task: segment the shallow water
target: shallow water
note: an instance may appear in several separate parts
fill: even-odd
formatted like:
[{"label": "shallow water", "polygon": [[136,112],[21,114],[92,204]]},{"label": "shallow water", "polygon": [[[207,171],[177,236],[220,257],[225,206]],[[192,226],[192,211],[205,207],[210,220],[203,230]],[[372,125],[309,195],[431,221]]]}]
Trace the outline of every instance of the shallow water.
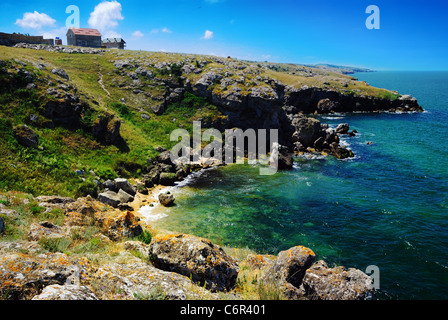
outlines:
[{"label": "shallow water", "polygon": [[427,112],[411,114],[357,114],[322,116],[321,121],[334,126],[345,121],[360,133],[355,138],[344,138],[344,142],[355,152],[357,158],[342,162],[331,157],[311,160],[298,157],[293,172],[279,172],[274,176],[259,176],[259,168],[248,165],[235,165],[207,171],[175,191],[178,205],[163,212],[168,216],[154,222],[158,227],[202,236],[224,245],[248,247],[264,253],[275,253],[299,244],[309,247],[328,263],[358,268],[365,271],[369,265],[377,265],[381,271],[380,297],[387,299],[448,299],[448,153],[446,140],[448,136],[448,72],[379,72],[357,74],[356,77],[373,85],[390,89],[415,96]]}]

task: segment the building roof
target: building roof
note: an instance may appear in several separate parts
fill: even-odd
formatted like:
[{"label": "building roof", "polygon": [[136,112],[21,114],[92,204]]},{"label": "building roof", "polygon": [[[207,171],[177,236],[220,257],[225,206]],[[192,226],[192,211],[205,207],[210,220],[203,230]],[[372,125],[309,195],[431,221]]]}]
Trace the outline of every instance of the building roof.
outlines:
[{"label": "building roof", "polygon": [[125,39],[119,38],[107,38],[102,40],[103,43],[127,43],[123,40]]},{"label": "building roof", "polygon": [[96,36],[100,36],[101,38],[101,33],[96,29],[78,28],[70,28],[70,30],[72,30],[75,35],[79,35]]}]

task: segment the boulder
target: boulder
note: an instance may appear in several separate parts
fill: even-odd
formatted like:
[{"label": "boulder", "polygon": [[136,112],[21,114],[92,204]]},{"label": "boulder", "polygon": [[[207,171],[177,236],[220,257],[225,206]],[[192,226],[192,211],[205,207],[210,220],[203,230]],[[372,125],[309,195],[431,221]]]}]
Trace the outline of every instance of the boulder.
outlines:
[{"label": "boulder", "polygon": [[160,185],[165,186],[174,186],[175,184],[176,178],[176,174],[167,172],[163,172],[160,174],[159,183]]},{"label": "boulder", "polygon": [[15,139],[22,145],[26,147],[33,148],[37,148],[39,142],[39,138],[38,137],[32,129],[25,125],[20,125],[15,127],[14,128],[13,130]]},{"label": "boulder", "polygon": [[127,179],[122,178],[119,178],[115,179],[115,182],[117,189],[120,189],[132,196],[134,196],[136,195],[136,191],[132,186]]},{"label": "boulder", "polygon": [[32,298],[32,300],[38,300],[55,301],[59,300],[64,301],[81,301],[98,300],[94,293],[86,286],[72,285],[60,285],[56,284],[45,287],[41,293]]},{"label": "boulder", "polygon": [[236,261],[225,253],[223,249],[213,244],[208,240],[195,236],[183,234],[162,234],[154,237],[150,245],[150,259],[156,268],[181,274],[186,276],[196,283],[213,291],[227,291],[231,290],[235,287],[239,269]]},{"label": "boulder", "polygon": [[120,200],[121,204],[124,204],[129,203],[134,201],[134,197],[121,189],[120,189],[117,195]]},{"label": "boulder", "polygon": [[116,184],[115,181],[111,180],[108,180],[103,183],[103,187],[110,190],[110,191],[117,192],[120,190],[118,189]]},{"label": "boulder", "polygon": [[312,250],[302,246],[297,246],[288,250],[280,252],[277,258],[270,269],[266,273],[264,276],[265,280],[271,283],[282,283],[286,282],[297,288],[299,288],[305,275],[306,271],[312,264],[316,256]]},{"label": "boulder", "polygon": [[348,133],[350,129],[349,125],[346,123],[342,123],[344,124],[339,124],[336,129],[336,134],[348,134]]},{"label": "boulder", "polygon": [[112,191],[107,191],[100,194],[99,193],[98,200],[103,203],[111,206],[115,208],[119,207],[118,206],[121,202],[121,200],[117,193]]},{"label": "boulder", "polygon": [[302,282],[302,285],[305,291],[306,296],[310,299],[317,300],[371,300],[375,299],[375,292],[371,278],[360,270],[351,268],[347,270],[343,267],[329,268],[324,261],[318,261],[307,270]]},{"label": "boulder", "polygon": [[342,147],[337,143],[335,142],[330,145],[332,153],[339,159],[345,159],[354,157],[354,153],[350,150],[344,147]]},{"label": "boulder", "polygon": [[279,153],[278,158],[278,169],[281,170],[291,170],[293,167],[294,160],[293,159],[293,154],[283,150],[282,149]]},{"label": "boulder", "polygon": [[95,120],[92,126],[92,132],[93,136],[106,144],[110,145],[111,144],[115,144],[119,142],[120,135],[121,121],[113,114],[106,112],[99,117],[99,118]]},{"label": "boulder", "polygon": [[174,205],[175,199],[174,195],[170,193],[161,193],[158,198],[161,204],[166,207],[169,207]]},{"label": "boulder", "polygon": [[293,137],[293,142],[299,142],[305,149],[309,147],[313,147],[315,142],[322,134],[322,127],[320,121],[316,119],[312,118],[302,117],[298,117],[293,120],[292,124],[295,130]]}]

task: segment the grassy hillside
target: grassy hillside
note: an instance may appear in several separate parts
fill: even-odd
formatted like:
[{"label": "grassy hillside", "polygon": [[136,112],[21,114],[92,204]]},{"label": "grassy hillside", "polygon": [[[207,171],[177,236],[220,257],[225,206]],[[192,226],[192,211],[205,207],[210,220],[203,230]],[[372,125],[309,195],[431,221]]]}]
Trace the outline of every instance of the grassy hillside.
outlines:
[{"label": "grassy hillside", "polygon": [[[119,176],[130,178],[137,177],[146,172],[150,160],[158,154],[155,149],[159,147],[171,148],[175,143],[168,141],[173,129],[184,128],[191,131],[193,120],[201,120],[212,125],[224,118],[218,109],[203,99],[186,92],[181,100],[176,99],[173,87],[183,87],[187,81],[195,83],[207,72],[225,73],[229,79],[236,81],[243,93],[249,93],[252,86],[264,85],[263,79],[276,79],[287,85],[299,87],[304,85],[321,87],[361,95],[370,95],[394,99],[399,96],[387,90],[374,88],[347,75],[301,66],[249,62],[205,56],[134,51],[107,51],[100,54],[74,54],[17,48],[0,47],[0,190],[18,190],[36,195],[45,194],[68,196],[96,195],[97,182]],[[99,137],[92,134],[92,127],[106,114],[115,115],[121,122],[121,143],[104,143]],[[75,105],[79,121],[58,123],[47,118],[48,104],[64,105],[66,100],[75,99],[77,104],[66,104],[69,108]],[[38,148],[27,148],[18,143],[14,136],[14,127],[27,124],[39,137]],[[164,101],[168,101],[159,116],[152,110]],[[70,80],[52,72],[56,68],[64,69]],[[196,71],[186,73],[181,67],[190,66]],[[126,64],[124,68],[117,67],[117,63]],[[217,85],[215,90],[223,90]]]}]

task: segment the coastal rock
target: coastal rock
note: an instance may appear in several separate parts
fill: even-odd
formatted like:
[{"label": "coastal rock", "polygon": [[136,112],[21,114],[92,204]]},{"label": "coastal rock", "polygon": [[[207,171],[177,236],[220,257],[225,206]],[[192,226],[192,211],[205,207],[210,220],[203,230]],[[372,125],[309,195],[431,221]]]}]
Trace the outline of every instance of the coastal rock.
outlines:
[{"label": "coastal rock", "polygon": [[344,124],[339,124],[336,129],[336,134],[348,134],[348,133],[350,129],[349,125],[346,123],[342,123]]},{"label": "coastal rock", "polygon": [[176,174],[167,172],[163,172],[160,174],[159,183],[160,185],[165,186],[174,186],[175,184],[176,178]]},{"label": "coastal rock", "polygon": [[119,190],[119,188],[117,186],[115,181],[111,180],[108,180],[104,182],[103,185],[104,188],[109,189],[109,191],[118,192]]},{"label": "coastal rock", "polygon": [[117,193],[112,191],[107,191],[100,194],[99,193],[98,200],[103,203],[111,206],[115,208],[119,207],[118,206],[121,202],[121,200]]},{"label": "coastal rock", "polygon": [[292,137],[294,142],[299,142],[305,149],[309,147],[313,147],[316,140],[321,137],[322,131],[322,127],[320,121],[316,119],[312,118],[302,117],[298,117],[293,120],[292,124],[295,130],[295,131]]},{"label": "coastal rock", "polygon": [[136,195],[136,191],[132,186],[127,179],[122,178],[118,178],[116,179],[115,180],[116,188],[119,189],[121,189],[127,193],[132,196],[134,196]]},{"label": "coastal rock", "polygon": [[306,295],[309,299],[318,300],[371,300],[375,299],[375,290],[374,290],[371,278],[361,271],[356,269],[351,268],[347,270],[343,267],[329,268],[324,261],[317,262],[307,270],[302,283]]},{"label": "coastal rock", "polygon": [[336,111],[339,107],[339,103],[326,98],[319,101],[317,105],[317,109],[318,113],[324,114],[329,113],[333,111]]},{"label": "coastal rock", "polygon": [[305,275],[307,269],[311,266],[314,261],[316,256],[311,249],[301,246],[297,246],[288,250],[280,252],[277,258],[270,269],[266,273],[263,279],[272,283],[278,282],[281,283],[286,282],[297,288],[299,288]]},{"label": "coastal rock", "polygon": [[236,261],[225,253],[223,249],[213,244],[208,240],[190,235],[182,234],[163,234],[155,236],[150,245],[150,259],[154,266],[163,270],[175,272],[190,277],[196,283],[213,291],[227,291],[231,290],[235,287],[239,269]]},{"label": "coastal rock", "polygon": [[134,197],[121,189],[120,189],[117,195],[120,200],[121,204],[124,204],[135,201],[134,200]]},{"label": "coastal rock", "polygon": [[22,145],[29,148],[37,148],[39,142],[39,138],[38,137],[32,129],[25,125],[21,125],[14,127],[13,131],[15,139]]},{"label": "coastal rock", "polygon": [[45,287],[53,284],[63,285],[68,281],[76,281],[85,286],[85,279],[87,275],[91,273],[93,269],[89,262],[86,258],[74,258],[61,253],[54,253],[40,254],[34,257],[29,255],[18,253],[8,253],[4,254],[0,254],[0,294],[4,300],[28,300],[40,294]]},{"label": "coastal rock", "polygon": [[159,201],[163,206],[168,207],[173,206],[175,201],[175,198],[173,194],[169,193],[161,193],[158,198],[159,198]]},{"label": "coastal rock", "polygon": [[344,147],[339,146],[339,144],[335,142],[336,143],[332,143],[330,147],[333,154],[339,159],[345,159],[354,157],[354,153],[351,150]]},{"label": "coastal rock", "polygon": [[84,198],[80,198],[75,202],[66,206],[66,218],[64,222],[64,226],[80,226],[85,227],[94,225],[98,227],[101,233],[108,237],[111,241],[119,241],[124,238],[131,238],[136,237],[142,233],[143,231],[138,219],[132,212],[116,210],[104,204],[89,197]]},{"label": "coastal rock", "polygon": [[92,291],[85,286],[73,285],[60,285],[56,284],[49,286],[45,287],[42,292],[38,295],[32,298],[32,300],[38,300],[55,301],[59,300],[64,301],[78,301],[99,300]]},{"label": "coastal rock", "polygon": [[97,295],[102,300],[117,296],[116,292],[120,292],[117,299],[135,300],[133,299],[172,300],[203,299],[209,300],[218,298],[215,295],[193,284],[188,277],[176,273],[164,271],[142,262],[134,261],[125,264],[113,263],[101,266],[93,276],[92,284],[98,288]]}]

